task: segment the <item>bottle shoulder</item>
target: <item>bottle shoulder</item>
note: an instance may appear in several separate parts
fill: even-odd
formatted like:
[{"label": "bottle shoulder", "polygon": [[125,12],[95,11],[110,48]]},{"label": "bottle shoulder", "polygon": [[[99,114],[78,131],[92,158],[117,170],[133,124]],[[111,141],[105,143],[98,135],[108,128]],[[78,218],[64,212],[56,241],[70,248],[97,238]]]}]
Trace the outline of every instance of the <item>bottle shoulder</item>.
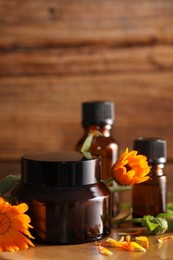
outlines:
[{"label": "bottle shoulder", "polygon": [[[93,137],[93,138],[92,142],[91,147],[104,147],[104,148],[109,146],[113,146],[117,148],[119,145],[117,141],[111,136],[106,136],[102,135],[104,136],[97,136]],[[87,134],[86,134],[80,139],[79,140],[76,145],[77,151],[78,149],[79,151],[82,146],[87,137]]]}]

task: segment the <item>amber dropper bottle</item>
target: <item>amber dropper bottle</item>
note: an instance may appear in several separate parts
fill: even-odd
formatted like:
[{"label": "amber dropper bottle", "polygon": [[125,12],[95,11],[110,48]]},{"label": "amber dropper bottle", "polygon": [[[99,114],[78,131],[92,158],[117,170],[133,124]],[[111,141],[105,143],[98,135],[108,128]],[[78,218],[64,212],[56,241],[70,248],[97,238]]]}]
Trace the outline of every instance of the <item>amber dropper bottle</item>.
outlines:
[{"label": "amber dropper bottle", "polygon": [[[90,153],[101,156],[101,177],[103,181],[108,180],[111,176],[111,170],[112,166],[116,161],[118,156],[119,148],[117,141],[111,136],[111,132],[112,126],[114,122],[114,103],[107,101],[98,101],[94,102],[82,102],[82,125],[84,129],[84,133],[76,145],[76,151],[80,151],[83,144],[85,140],[89,133],[93,133],[95,131],[99,131],[102,135],[95,136],[89,149]],[[116,215],[118,211],[117,205],[119,202],[118,194],[116,192],[112,197],[112,216]]]},{"label": "amber dropper bottle", "polygon": [[150,215],[155,216],[160,213],[166,212],[167,194],[167,180],[166,176],[164,172],[164,165],[166,162],[166,141],[161,139],[155,138],[141,138],[134,140],[133,148],[138,151],[138,153],[146,156],[148,160],[148,163],[150,167],[149,180],[140,184],[134,185],[132,189],[132,211],[133,217],[142,217],[145,215]]}]

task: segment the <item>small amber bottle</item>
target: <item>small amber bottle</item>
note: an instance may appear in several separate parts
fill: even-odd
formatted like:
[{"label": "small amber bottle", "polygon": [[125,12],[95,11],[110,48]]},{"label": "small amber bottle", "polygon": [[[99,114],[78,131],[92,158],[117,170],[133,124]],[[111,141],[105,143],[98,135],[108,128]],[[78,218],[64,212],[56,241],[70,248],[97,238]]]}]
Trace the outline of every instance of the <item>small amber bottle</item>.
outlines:
[{"label": "small amber bottle", "polygon": [[140,184],[134,185],[132,191],[132,207],[133,217],[142,217],[145,215],[150,215],[155,216],[160,213],[166,212],[167,195],[167,180],[166,176],[163,171],[166,160],[166,141],[161,139],[153,138],[141,138],[134,140],[134,144],[133,148],[138,151],[138,153],[146,156],[148,160],[148,163],[150,167],[149,180]]},{"label": "small amber bottle", "polygon": [[[89,133],[93,133],[96,130],[102,133],[101,137],[100,135],[94,137],[91,145],[89,151],[93,154],[101,156],[101,177],[103,181],[108,180],[111,176],[111,170],[112,166],[116,161],[118,156],[118,152],[119,146],[117,142],[111,135],[111,131],[114,120],[114,103],[106,101],[98,101],[94,102],[86,102],[82,103],[82,125],[84,129],[84,133],[82,138],[77,142],[76,149],[78,151],[80,151],[83,144],[85,140]],[[118,213],[118,208],[117,206],[119,202],[118,194],[116,192],[113,196],[112,207],[112,215],[114,216]]]}]

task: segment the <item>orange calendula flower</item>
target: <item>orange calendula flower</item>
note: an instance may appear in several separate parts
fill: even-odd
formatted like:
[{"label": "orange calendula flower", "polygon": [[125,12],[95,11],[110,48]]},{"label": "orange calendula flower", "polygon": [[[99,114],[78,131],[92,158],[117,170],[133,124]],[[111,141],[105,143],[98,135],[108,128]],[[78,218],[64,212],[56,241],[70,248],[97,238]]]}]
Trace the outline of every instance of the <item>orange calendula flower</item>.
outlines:
[{"label": "orange calendula flower", "polygon": [[140,183],[144,182],[149,179],[149,176],[147,176],[150,170],[150,168],[147,161],[147,157],[143,155],[137,155],[137,151],[134,150],[130,152],[128,152],[128,148],[126,148],[125,152],[122,154],[112,168],[112,174],[115,181],[121,185],[125,185],[126,186]]},{"label": "orange calendula flower", "polygon": [[29,216],[25,214],[24,214],[28,209],[28,208],[27,204],[23,203],[19,204],[20,205],[13,206],[7,202],[1,197],[0,198],[0,252],[3,251],[9,251],[11,252],[19,250],[27,249],[29,245],[34,247],[34,245],[29,239],[29,238],[33,238],[28,229],[33,227],[29,224],[31,220]]}]

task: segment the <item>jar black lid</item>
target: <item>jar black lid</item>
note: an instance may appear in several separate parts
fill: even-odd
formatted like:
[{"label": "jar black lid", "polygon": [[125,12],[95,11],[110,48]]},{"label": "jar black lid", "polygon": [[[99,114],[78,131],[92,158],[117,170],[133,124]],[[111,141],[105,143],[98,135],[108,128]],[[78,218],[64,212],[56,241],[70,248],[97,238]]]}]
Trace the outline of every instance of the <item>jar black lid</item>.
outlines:
[{"label": "jar black lid", "polygon": [[165,140],[158,138],[139,138],[135,140],[134,141],[133,146],[134,150],[137,150],[139,154],[145,155],[147,158],[149,163],[165,163],[166,161],[166,152],[167,154],[166,147],[166,140]]},{"label": "jar black lid", "polygon": [[114,103],[109,101],[94,101],[92,102],[83,102],[82,105],[82,125],[85,126],[94,124],[95,125],[100,125],[107,124],[112,125],[114,121]]},{"label": "jar black lid", "polygon": [[55,152],[49,153],[45,152],[41,153],[34,153],[23,155],[21,159],[21,182],[34,185],[44,186],[59,187],[68,187],[85,185],[94,184],[100,180],[100,161],[99,157],[91,159],[86,159],[83,154],[75,151],[64,151],[62,152]]}]

